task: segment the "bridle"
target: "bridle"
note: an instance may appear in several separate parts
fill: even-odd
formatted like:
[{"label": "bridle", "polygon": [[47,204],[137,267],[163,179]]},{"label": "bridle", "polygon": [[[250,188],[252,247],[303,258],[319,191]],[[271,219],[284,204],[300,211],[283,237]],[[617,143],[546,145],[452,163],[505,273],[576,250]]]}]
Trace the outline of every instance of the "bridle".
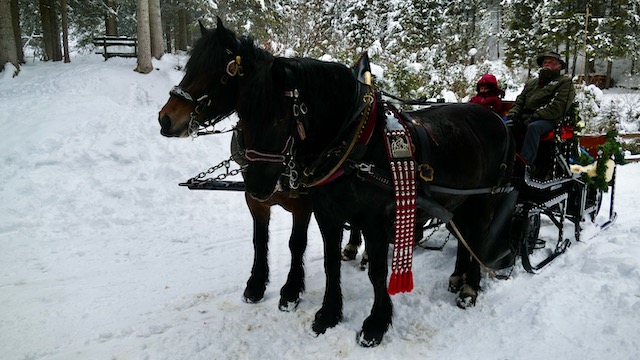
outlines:
[{"label": "bridle", "polygon": [[[188,129],[189,135],[193,138],[203,135],[214,134],[223,132],[214,130],[214,126],[225,118],[222,116],[217,116],[212,118],[207,115],[206,110],[212,105],[213,97],[208,93],[196,98],[178,84],[169,91],[170,96],[174,96],[179,98],[194,105],[194,109],[190,114]],[[241,63],[241,57],[237,55],[226,64],[225,73],[219,78],[219,83],[224,86],[228,83],[230,79],[236,76],[243,77],[244,73]],[[205,116],[205,120],[202,122],[198,121],[198,118],[201,114]],[[229,55],[233,55],[232,50],[226,49],[226,51]]]},{"label": "bridle", "polygon": [[[216,124],[225,118],[218,116],[211,118],[207,113],[215,98],[210,91],[197,98],[178,84],[170,90],[170,95],[181,99],[193,105],[194,108],[189,117],[188,133],[193,138],[203,135],[213,134],[222,132],[213,129]],[[295,191],[299,186],[298,166],[295,162],[295,136],[289,135],[281,151],[272,153],[258,150],[245,148],[241,153],[248,162],[255,163],[281,164],[285,166],[285,170],[282,175],[289,178],[289,187]],[[229,49],[225,50],[231,57],[218,81],[222,88],[228,84],[230,80],[236,77],[242,78],[244,74],[241,55],[236,55]],[[285,96],[293,99],[293,116],[296,129],[302,141],[306,137],[301,121],[307,112],[306,104],[299,102],[297,88],[292,91],[285,91]],[[204,114],[205,120],[197,120]],[[235,128],[228,131],[242,131]]]}]

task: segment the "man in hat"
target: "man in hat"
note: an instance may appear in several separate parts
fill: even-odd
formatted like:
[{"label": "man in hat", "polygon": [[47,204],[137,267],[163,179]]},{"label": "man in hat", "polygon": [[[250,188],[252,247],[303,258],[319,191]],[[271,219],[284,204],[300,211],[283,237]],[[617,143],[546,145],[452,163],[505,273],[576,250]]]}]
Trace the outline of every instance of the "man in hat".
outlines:
[{"label": "man in hat", "polygon": [[516,99],[511,109],[507,114],[507,119],[526,126],[524,141],[520,154],[529,168],[536,158],[541,135],[555,128],[555,125],[562,121],[565,114],[574,101],[575,91],[571,79],[561,74],[561,70],[565,69],[566,64],[556,52],[546,52],[537,57],[537,63],[541,68],[538,77],[528,81],[520,95]]}]

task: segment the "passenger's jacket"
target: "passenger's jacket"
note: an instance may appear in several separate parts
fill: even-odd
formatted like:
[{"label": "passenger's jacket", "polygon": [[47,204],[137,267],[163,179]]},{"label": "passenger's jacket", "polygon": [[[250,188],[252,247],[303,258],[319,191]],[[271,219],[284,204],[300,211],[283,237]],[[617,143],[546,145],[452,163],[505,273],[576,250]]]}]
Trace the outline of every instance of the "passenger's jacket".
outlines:
[{"label": "passenger's jacket", "polygon": [[563,117],[573,102],[575,97],[575,90],[572,81],[566,76],[559,75],[558,77],[550,81],[546,84],[540,84],[538,77],[527,82],[522,92],[516,99],[512,107],[507,114],[508,118],[525,120],[530,119],[534,120],[539,119],[553,120],[557,123],[561,121]]},{"label": "passenger's jacket", "polygon": [[501,116],[503,115],[503,108],[502,101],[497,95],[491,94],[489,95],[479,94],[471,98],[470,103],[476,103],[481,105],[497,113]]}]

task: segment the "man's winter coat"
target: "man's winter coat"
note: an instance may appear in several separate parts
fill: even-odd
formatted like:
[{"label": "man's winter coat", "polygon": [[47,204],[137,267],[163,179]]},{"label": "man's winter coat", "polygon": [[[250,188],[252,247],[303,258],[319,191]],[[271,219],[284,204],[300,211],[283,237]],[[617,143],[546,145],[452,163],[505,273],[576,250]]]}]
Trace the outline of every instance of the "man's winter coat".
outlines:
[{"label": "man's winter coat", "polygon": [[506,118],[527,121],[533,121],[539,119],[551,120],[559,123],[574,100],[575,96],[575,90],[572,82],[568,77],[560,75],[558,70],[558,74],[549,80],[542,82],[535,78],[527,82],[522,92],[516,99],[512,107],[508,113]]}]

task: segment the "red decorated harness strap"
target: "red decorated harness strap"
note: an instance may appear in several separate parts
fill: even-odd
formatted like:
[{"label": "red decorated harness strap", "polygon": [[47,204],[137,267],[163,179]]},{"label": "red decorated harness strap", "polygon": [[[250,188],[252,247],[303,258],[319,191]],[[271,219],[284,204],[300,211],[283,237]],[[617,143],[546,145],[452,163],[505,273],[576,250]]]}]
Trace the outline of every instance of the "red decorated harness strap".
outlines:
[{"label": "red decorated harness strap", "polygon": [[410,136],[405,126],[394,112],[388,110],[386,114],[385,135],[386,145],[392,176],[395,199],[394,244],[391,275],[387,293],[391,295],[399,293],[412,291],[413,287],[412,262],[415,235],[416,213],[416,166],[412,149]]}]

